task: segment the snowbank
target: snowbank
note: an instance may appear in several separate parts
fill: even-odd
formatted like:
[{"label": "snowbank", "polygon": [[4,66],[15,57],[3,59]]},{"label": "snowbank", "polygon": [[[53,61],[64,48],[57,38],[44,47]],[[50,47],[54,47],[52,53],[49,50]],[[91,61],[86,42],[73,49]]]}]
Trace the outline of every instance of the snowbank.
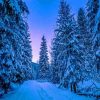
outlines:
[{"label": "snowbank", "polygon": [[79,83],[79,85],[78,83],[79,89],[81,92],[81,93],[85,94],[83,93],[87,94],[100,95],[100,83],[98,83],[92,80],[88,80],[90,81],[84,81],[83,83]]}]

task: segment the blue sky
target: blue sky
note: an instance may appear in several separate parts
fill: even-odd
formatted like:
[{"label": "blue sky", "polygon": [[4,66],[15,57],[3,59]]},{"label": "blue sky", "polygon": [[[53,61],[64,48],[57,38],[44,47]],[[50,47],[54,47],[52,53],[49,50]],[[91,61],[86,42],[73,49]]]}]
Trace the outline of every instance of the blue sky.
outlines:
[{"label": "blue sky", "polygon": [[[36,62],[38,61],[40,48],[41,39],[42,35],[45,35],[46,39],[47,37],[48,49],[50,53],[50,48],[51,40],[53,37],[53,33],[56,23],[57,13],[58,15],[59,4],[60,0],[25,0],[26,3],[29,9],[30,13],[28,18],[29,30],[29,31],[31,35],[31,39],[32,43],[31,42],[33,53],[33,61]],[[88,0],[67,0],[67,3],[69,3],[73,13],[76,14],[77,14],[78,9],[81,7],[85,7],[86,1]]]}]

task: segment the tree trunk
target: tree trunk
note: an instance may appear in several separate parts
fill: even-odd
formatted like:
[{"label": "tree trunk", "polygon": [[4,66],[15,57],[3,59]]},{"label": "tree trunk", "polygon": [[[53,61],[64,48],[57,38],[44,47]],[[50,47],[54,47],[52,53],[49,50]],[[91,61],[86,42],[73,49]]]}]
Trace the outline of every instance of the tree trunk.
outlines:
[{"label": "tree trunk", "polygon": [[71,92],[73,91],[73,84],[72,83],[70,84]]},{"label": "tree trunk", "polygon": [[77,84],[75,82],[73,85],[73,89],[76,94],[77,91]]}]

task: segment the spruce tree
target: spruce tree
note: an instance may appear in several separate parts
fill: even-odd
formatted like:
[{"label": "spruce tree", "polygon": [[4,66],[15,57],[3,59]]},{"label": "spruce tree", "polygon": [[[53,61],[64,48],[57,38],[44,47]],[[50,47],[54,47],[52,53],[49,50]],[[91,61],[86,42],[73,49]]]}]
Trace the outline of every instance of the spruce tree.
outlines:
[{"label": "spruce tree", "polygon": [[[56,82],[60,83],[60,86],[68,87],[72,90],[76,92],[76,86],[79,81],[81,76],[80,71],[81,68],[80,67],[82,62],[80,58],[80,48],[78,44],[79,40],[78,42],[77,26],[76,22],[73,16],[70,11],[70,8],[68,4],[66,4],[66,2],[62,0],[60,4],[60,8],[58,17],[57,22],[57,27],[55,31],[55,35],[52,49],[52,55],[51,57],[53,62],[51,62],[51,66],[53,71],[54,69],[52,76],[53,74],[53,79],[56,79]],[[55,80],[52,81],[55,82]]]},{"label": "spruce tree", "polygon": [[89,26],[88,28],[90,33],[93,33],[95,24],[95,18],[98,11],[99,5],[99,0],[88,0],[87,5],[87,14]]},{"label": "spruce tree", "polygon": [[[97,71],[98,73],[100,69],[99,66],[100,59],[97,55],[99,50],[100,45],[99,38],[100,37],[99,34],[99,25],[100,27],[99,22],[99,18],[100,12],[99,14],[100,5],[100,1],[98,0],[88,0],[87,7],[87,13],[89,25],[90,32],[92,35],[92,46],[93,54],[92,52],[93,56],[92,54],[93,61],[94,69],[95,74]],[[97,76],[98,75],[94,75],[93,77]]]},{"label": "spruce tree", "polygon": [[[28,32],[28,28],[27,24],[25,20],[25,15],[29,13],[26,4],[21,0],[0,0],[0,63],[0,95],[6,93],[10,90],[12,81],[14,83],[21,83],[25,80],[29,79],[29,78],[31,71],[31,49],[29,37],[30,37]],[[27,72],[28,74],[28,75],[26,74]],[[30,49],[27,49],[28,48]],[[26,77],[27,76],[29,77]]]},{"label": "spruce tree", "polygon": [[67,57],[64,59],[67,59],[66,69],[64,75],[62,82],[64,87],[70,88],[71,91],[76,92],[77,92],[77,85],[81,80],[82,82],[82,77],[83,79],[82,75],[83,69],[82,71],[82,66],[84,62],[83,61],[83,57],[82,57],[83,55],[81,49],[82,51],[82,48],[80,44],[79,38],[80,36],[79,37],[78,27],[76,22],[74,18],[75,17],[72,17],[69,25],[70,25],[68,29],[70,28],[69,34],[68,32],[65,37],[67,41],[67,42],[64,43],[66,47],[64,50],[63,56],[64,55],[66,54]]},{"label": "spruce tree", "polygon": [[87,19],[86,14],[83,8],[80,8],[78,12],[77,20],[78,26],[79,37],[80,45],[83,47],[81,49],[83,61],[84,62],[82,66],[83,71],[83,75],[84,79],[83,80],[90,78],[89,76],[90,76],[93,69],[93,65],[92,52],[93,54],[92,47],[92,36],[90,32],[89,33],[88,29],[87,25],[88,27],[88,23]]},{"label": "spruce tree", "polygon": [[40,51],[39,64],[39,79],[42,79],[47,80],[45,79],[50,80],[48,79],[49,77],[49,72],[50,74],[49,69],[49,63],[48,59],[49,61],[48,57],[48,53],[46,40],[44,36],[43,35],[42,39]]},{"label": "spruce tree", "polygon": [[[93,45],[94,57],[94,61],[95,67],[99,77],[97,78],[100,78],[100,0],[99,0],[99,4],[97,12],[95,19],[94,33],[93,38]],[[97,75],[96,74],[96,76],[97,76]]]},{"label": "spruce tree", "polygon": [[[63,47],[61,47],[61,43],[60,42],[63,37],[62,34],[63,36],[63,34],[66,30],[66,21],[67,19],[66,17],[67,13],[69,17],[70,8],[69,10],[69,6],[70,5],[66,5],[66,2],[63,0],[61,0],[60,5],[59,11],[58,14],[58,18],[56,23],[57,27],[55,30],[55,36],[53,40],[52,47],[52,54],[51,52],[52,56],[51,54],[52,61],[51,62],[52,72],[53,70],[52,75],[52,81],[55,83],[60,83],[60,81],[64,74],[65,67],[66,65],[63,66],[61,61],[63,60],[61,56],[64,56],[59,53],[64,51],[61,51],[65,48]],[[68,9],[66,9],[67,7]]]},{"label": "spruce tree", "polygon": [[58,49],[59,45],[59,38],[57,34],[56,34],[52,41],[51,54],[51,81],[55,84],[60,83],[59,70],[59,66],[57,58],[58,58],[59,52],[59,47]]}]

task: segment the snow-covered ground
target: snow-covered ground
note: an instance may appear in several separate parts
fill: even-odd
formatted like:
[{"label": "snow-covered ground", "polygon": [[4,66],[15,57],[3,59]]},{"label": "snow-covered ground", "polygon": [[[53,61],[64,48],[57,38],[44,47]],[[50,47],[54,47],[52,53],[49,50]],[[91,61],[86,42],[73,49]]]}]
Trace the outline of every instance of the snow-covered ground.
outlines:
[{"label": "snow-covered ground", "polygon": [[79,83],[78,86],[78,87],[81,92],[81,93],[86,94],[100,95],[100,82],[97,82],[93,80],[87,80],[89,81],[84,81]]},{"label": "snow-covered ground", "polygon": [[56,86],[48,82],[44,82],[30,81],[26,81],[25,83],[18,88],[15,92],[11,93],[10,94],[5,96],[4,98],[0,99],[1,100],[92,100],[94,99],[79,96],[68,91],[57,88]]}]

